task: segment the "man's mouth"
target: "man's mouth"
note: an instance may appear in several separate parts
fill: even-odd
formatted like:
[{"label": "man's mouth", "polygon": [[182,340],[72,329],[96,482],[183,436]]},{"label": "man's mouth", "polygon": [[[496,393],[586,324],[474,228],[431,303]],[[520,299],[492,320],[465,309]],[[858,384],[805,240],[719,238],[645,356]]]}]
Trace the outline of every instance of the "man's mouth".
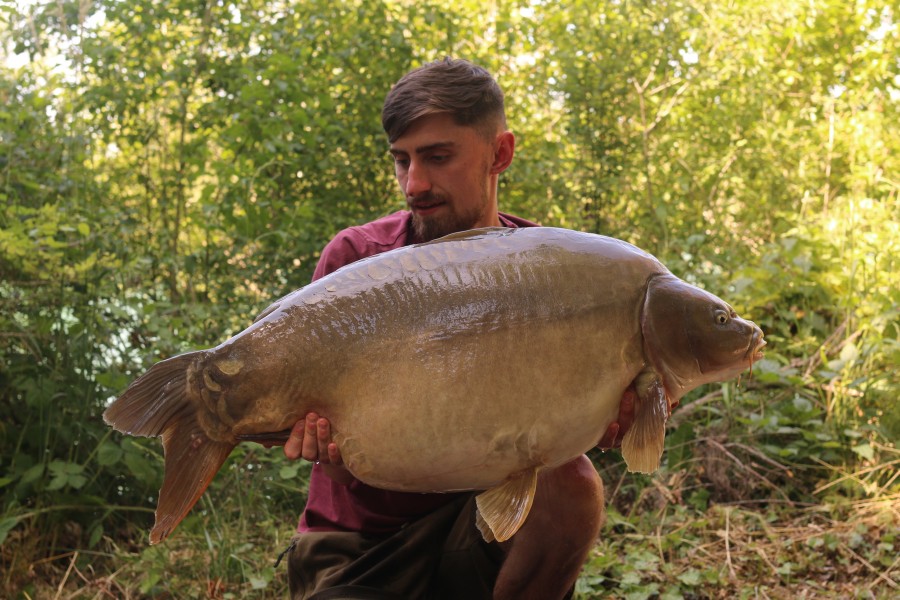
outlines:
[{"label": "man's mouth", "polygon": [[415,213],[421,216],[427,216],[437,211],[441,207],[447,203],[441,199],[431,198],[433,199],[418,200],[409,202],[410,209]]}]

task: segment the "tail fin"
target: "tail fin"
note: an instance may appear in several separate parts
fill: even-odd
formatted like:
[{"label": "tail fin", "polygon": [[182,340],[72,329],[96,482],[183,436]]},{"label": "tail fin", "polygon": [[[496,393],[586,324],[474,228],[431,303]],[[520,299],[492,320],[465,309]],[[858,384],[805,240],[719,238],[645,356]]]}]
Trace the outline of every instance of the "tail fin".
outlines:
[{"label": "tail fin", "polygon": [[117,430],[131,435],[149,437],[162,437],[165,456],[165,474],[156,512],[156,521],[150,535],[151,545],[164,540],[190,510],[204,492],[213,477],[235,446],[231,443],[211,440],[199,424],[195,404],[189,399],[188,380],[189,368],[197,358],[197,353],[188,353],[157,363],[127,389],[104,413],[104,420]]}]

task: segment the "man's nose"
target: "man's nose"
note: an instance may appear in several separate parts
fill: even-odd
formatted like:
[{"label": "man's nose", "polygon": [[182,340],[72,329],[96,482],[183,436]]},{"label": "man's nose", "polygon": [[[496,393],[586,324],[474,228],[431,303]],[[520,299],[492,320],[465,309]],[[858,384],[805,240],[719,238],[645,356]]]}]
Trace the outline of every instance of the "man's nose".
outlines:
[{"label": "man's nose", "polygon": [[412,161],[409,166],[407,173],[406,187],[405,192],[408,197],[414,197],[419,196],[430,191],[431,184],[427,174],[427,169],[421,164]]}]

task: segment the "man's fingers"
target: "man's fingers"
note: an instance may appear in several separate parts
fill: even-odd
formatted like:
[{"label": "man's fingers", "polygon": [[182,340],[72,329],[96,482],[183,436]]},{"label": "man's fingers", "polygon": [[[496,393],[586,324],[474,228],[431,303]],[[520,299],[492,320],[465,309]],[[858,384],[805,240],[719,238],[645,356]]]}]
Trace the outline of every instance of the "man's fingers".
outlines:
[{"label": "man's fingers", "polygon": [[306,415],[305,424],[305,428],[302,446],[301,456],[306,460],[314,462],[319,460],[319,446],[317,438],[317,427],[318,415],[315,413],[310,413]]},{"label": "man's fingers", "polygon": [[614,448],[619,429],[619,424],[616,422],[612,422],[608,427],[606,431],[596,446],[602,449],[609,449]]},{"label": "man's fingers", "polygon": [[305,420],[301,420],[296,422],[292,428],[287,441],[284,446],[284,456],[290,460],[295,460],[301,457],[302,451],[302,447],[306,425]]},{"label": "man's fingers", "polygon": [[313,462],[319,462],[340,465],[344,464],[336,444],[332,440],[332,435],[329,421],[325,418],[319,417],[317,413],[312,412],[307,414],[305,418],[295,423],[284,446],[284,451],[286,458],[293,460],[300,458]]},{"label": "man's fingers", "polygon": [[338,466],[343,464],[343,460],[339,451],[336,443],[332,442],[328,444],[328,458],[330,464]]},{"label": "man's fingers", "polygon": [[329,457],[328,447],[331,441],[331,435],[330,424],[328,420],[323,418],[319,418],[316,423],[317,432],[316,436],[317,442],[317,461],[327,461]]}]

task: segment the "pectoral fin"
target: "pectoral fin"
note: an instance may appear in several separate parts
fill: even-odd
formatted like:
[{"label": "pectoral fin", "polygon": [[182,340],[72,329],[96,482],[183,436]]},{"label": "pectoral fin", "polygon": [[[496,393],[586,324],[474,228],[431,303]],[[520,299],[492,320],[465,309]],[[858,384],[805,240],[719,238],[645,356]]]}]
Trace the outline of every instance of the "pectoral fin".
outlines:
[{"label": "pectoral fin", "polygon": [[635,385],[638,396],[636,403],[634,421],[622,440],[622,454],[628,469],[635,472],[651,473],[658,469],[664,445],[665,426],[668,416],[668,404],[663,384],[655,373],[647,373],[639,376]]},{"label": "pectoral fin", "polygon": [[486,542],[505,541],[510,538],[521,528],[527,517],[534,499],[537,481],[537,469],[533,468],[512,475],[502,484],[479,494],[476,498],[477,511],[476,524]]}]

